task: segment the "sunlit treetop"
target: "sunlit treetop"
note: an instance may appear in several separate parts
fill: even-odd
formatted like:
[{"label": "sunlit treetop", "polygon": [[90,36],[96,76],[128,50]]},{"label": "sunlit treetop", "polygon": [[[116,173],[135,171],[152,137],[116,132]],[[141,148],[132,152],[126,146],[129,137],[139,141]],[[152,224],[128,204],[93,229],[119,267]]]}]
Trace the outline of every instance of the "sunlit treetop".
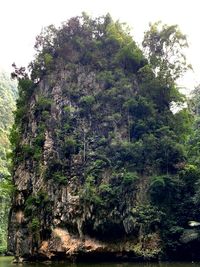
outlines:
[{"label": "sunlit treetop", "polygon": [[188,46],[186,35],[182,34],[178,26],[174,25],[168,26],[170,25],[162,24],[160,21],[149,25],[149,30],[145,32],[143,43],[144,50],[147,57],[156,75],[164,78],[169,81],[176,80],[182,76],[191,66],[187,62],[184,51]]}]

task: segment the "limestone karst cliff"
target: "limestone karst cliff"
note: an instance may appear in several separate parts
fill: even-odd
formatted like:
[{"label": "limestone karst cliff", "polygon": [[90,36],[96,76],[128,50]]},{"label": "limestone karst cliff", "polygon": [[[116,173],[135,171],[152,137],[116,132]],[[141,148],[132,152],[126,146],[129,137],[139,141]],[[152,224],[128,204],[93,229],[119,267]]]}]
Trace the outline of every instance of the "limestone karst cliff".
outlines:
[{"label": "limestone karst cliff", "polygon": [[[186,111],[174,114],[169,106],[171,102],[180,102],[182,97],[178,92],[172,79],[167,79],[164,74],[156,76],[151,66],[126,29],[118,22],[113,22],[109,15],[93,20],[84,15],[81,17],[73,18],[58,29],[50,25],[37,39],[36,45],[37,55],[34,61],[30,64],[31,76],[25,73],[24,68],[16,69],[12,76],[18,76],[19,90],[18,108],[15,117],[15,123],[11,135],[11,141],[13,145],[13,178],[16,188],[10,213],[9,234],[9,251],[19,258],[31,260],[62,259],[90,259],[103,256],[113,258],[135,258],[157,259],[164,247],[163,241],[169,233],[161,231],[179,224],[175,219],[179,211],[175,209],[171,212],[169,205],[173,208],[174,202],[181,202],[182,190],[179,186],[179,174],[185,167],[184,141],[185,131],[183,124],[188,117]],[[172,220],[170,226],[165,224],[170,212]]]}]

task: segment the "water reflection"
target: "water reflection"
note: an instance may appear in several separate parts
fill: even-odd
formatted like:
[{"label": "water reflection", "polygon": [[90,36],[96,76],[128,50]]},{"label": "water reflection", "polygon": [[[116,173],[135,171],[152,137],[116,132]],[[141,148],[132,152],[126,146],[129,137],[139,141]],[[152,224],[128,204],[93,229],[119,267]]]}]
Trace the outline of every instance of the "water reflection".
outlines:
[{"label": "water reflection", "polygon": [[196,267],[200,267],[200,263],[180,262],[174,262],[170,263],[166,262],[162,263],[98,263],[81,263],[73,264],[65,262],[59,262],[50,263],[52,262],[38,263],[31,263],[17,264],[12,263],[12,257],[0,257],[0,267],[13,267],[17,266],[30,267]]}]

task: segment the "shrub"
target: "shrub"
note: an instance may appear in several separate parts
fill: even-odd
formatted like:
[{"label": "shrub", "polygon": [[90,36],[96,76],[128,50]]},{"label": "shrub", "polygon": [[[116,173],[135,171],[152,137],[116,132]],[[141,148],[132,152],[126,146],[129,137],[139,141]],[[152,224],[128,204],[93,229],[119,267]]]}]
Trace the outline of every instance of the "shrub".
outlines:
[{"label": "shrub", "polygon": [[44,120],[44,121],[48,119],[50,116],[50,115],[49,111],[45,110],[43,111],[42,112],[41,117],[42,115],[42,120]]},{"label": "shrub", "polygon": [[47,98],[42,96],[40,97],[39,98],[36,104],[36,111],[39,112],[46,111],[50,111],[52,103],[52,100],[49,98]]},{"label": "shrub", "polygon": [[40,161],[42,156],[42,148],[41,147],[37,147],[37,145],[34,149],[34,152],[33,159],[37,161]]},{"label": "shrub", "polygon": [[102,199],[98,196],[97,191],[97,189],[95,185],[94,186],[95,181],[95,177],[94,177],[90,175],[88,177],[87,175],[86,181],[82,190],[81,195],[81,199],[85,202],[89,204],[102,205]]},{"label": "shrub", "polygon": [[38,209],[40,209],[44,208],[46,211],[48,207],[50,202],[49,197],[46,192],[40,191],[35,195],[29,195],[25,202],[25,208],[24,210],[25,216],[33,218],[32,217],[38,214]]},{"label": "shrub", "polygon": [[123,179],[123,183],[127,185],[131,184],[138,180],[139,178],[136,172],[125,172],[122,177]]},{"label": "shrub", "polygon": [[27,144],[24,144],[22,147],[22,152],[24,156],[25,159],[33,156],[34,154],[34,148]]},{"label": "shrub", "polygon": [[91,108],[94,104],[95,103],[95,99],[94,96],[90,95],[86,96],[81,97],[80,102],[79,101],[81,108],[82,106],[83,111],[87,111],[86,112],[91,110]]},{"label": "shrub", "polygon": [[40,226],[40,222],[38,218],[34,217],[31,222],[31,229],[33,233],[37,232],[39,230]]},{"label": "shrub", "polygon": [[64,142],[64,146],[65,154],[67,157],[71,155],[72,154],[73,154],[77,153],[78,147],[78,145],[76,139],[75,141],[73,137],[66,137]]},{"label": "shrub", "polygon": [[41,132],[34,138],[34,142],[33,142],[35,146],[42,147],[43,147],[45,140],[45,136],[43,132]]},{"label": "shrub", "polygon": [[53,173],[52,176],[53,180],[57,183],[61,185],[66,185],[68,180],[66,176],[67,175],[65,175],[61,172],[59,171],[57,171]]}]

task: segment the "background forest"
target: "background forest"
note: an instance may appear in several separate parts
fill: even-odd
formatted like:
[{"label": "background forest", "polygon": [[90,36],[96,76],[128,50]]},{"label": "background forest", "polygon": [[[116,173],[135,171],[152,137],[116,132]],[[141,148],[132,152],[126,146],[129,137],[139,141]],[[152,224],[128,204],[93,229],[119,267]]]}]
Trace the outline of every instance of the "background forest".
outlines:
[{"label": "background forest", "polygon": [[10,146],[9,136],[10,130],[14,121],[14,116],[13,112],[14,112],[16,106],[17,92],[17,83],[12,80],[11,79],[10,75],[4,72],[0,72],[0,253],[5,252],[7,247],[7,237],[8,217],[9,207],[10,209],[12,187],[11,183],[10,170],[10,161],[8,158],[11,151]]}]

